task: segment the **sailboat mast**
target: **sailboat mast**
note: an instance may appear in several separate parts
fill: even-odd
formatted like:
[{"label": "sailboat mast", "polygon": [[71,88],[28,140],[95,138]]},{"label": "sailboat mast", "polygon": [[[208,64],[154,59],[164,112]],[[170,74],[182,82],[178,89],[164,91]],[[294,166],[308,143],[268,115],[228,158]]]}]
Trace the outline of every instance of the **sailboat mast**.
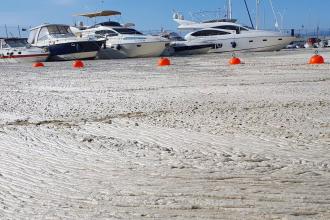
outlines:
[{"label": "sailboat mast", "polygon": [[260,0],[256,0],[256,30],[260,29],[259,28],[259,8]]}]

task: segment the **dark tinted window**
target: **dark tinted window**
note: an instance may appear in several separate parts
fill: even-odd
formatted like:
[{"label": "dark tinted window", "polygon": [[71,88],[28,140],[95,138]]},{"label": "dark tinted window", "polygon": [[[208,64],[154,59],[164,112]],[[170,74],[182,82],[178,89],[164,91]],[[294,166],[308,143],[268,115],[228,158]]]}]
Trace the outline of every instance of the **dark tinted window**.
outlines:
[{"label": "dark tinted window", "polygon": [[111,21],[109,21],[105,22],[99,23],[89,28],[94,28],[102,26],[115,27],[121,27],[121,24],[117,22]]},{"label": "dark tinted window", "polygon": [[110,26],[114,27],[115,26],[120,27],[121,26],[118,22],[108,21],[109,22],[105,22],[99,23],[99,25],[104,26]]},{"label": "dark tinted window", "polygon": [[140,35],[144,35],[138,31],[134,29],[128,28],[113,28],[114,30],[121,34],[125,34]]},{"label": "dark tinted window", "polygon": [[239,34],[241,31],[247,31],[248,29],[242,27],[231,25],[224,25],[222,26],[217,26],[216,28],[228,30],[232,30]]},{"label": "dark tinted window", "polygon": [[192,34],[192,36],[210,36],[221,35],[225,35],[230,34],[230,33],[217,30],[201,30],[203,31],[198,31]]},{"label": "dark tinted window", "polygon": [[119,35],[115,32],[110,30],[102,30],[94,32],[99,35],[106,36],[115,36]]}]

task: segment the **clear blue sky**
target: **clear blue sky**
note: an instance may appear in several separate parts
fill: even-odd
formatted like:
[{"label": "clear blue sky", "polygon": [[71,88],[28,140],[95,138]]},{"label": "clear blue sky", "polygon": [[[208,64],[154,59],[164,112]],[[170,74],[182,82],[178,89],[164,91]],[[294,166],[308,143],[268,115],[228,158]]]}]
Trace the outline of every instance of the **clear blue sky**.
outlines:
[{"label": "clear blue sky", "polygon": [[[218,8],[224,8],[226,0],[126,0],[104,0],[103,4],[101,0],[2,0],[0,11],[0,25],[14,26],[18,24],[28,26],[34,26],[43,23],[60,23],[73,24],[75,19],[80,20],[73,17],[73,14],[104,9],[120,10],[123,14],[119,21],[124,22],[134,22],[140,30],[153,30],[162,28],[175,30],[176,25],[172,20],[172,10],[175,9],[182,12],[189,18],[189,13],[204,10],[214,10]],[[284,28],[299,28],[303,25],[308,28],[314,28],[318,25],[324,29],[329,30],[330,26],[330,0],[273,0],[276,10],[280,12],[284,13]],[[262,12],[260,20],[262,27],[273,28],[274,24],[274,17],[271,9],[268,0],[260,0],[264,3],[260,7]],[[233,0],[234,17],[239,19],[240,23],[249,24],[248,17],[245,8],[243,0]],[[247,0],[253,15],[255,12],[255,0]]]}]

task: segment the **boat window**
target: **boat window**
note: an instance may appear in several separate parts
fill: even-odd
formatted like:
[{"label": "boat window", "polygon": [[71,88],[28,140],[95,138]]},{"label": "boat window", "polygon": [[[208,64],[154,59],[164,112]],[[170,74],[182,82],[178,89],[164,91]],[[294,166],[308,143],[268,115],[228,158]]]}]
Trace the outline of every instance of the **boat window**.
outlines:
[{"label": "boat window", "polygon": [[115,32],[110,30],[99,30],[101,31],[96,31],[95,34],[105,36],[111,36],[109,37],[113,36],[117,36],[119,35]]},{"label": "boat window", "polygon": [[31,44],[34,44],[35,42],[35,38],[37,33],[37,29],[33,29],[35,30],[31,30],[29,34],[28,42]]},{"label": "boat window", "polygon": [[190,35],[195,36],[209,36],[222,35],[226,35],[230,34],[230,33],[222,31],[216,30],[200,30],[202,31],[198,31]]},{"label": "boat window", "polygon": [[70,27],[68,26],[54,25],[50,25],[52,26],[47,26],[47,27],[49,34],[50,34],[54,37],[70,37],[74,36],[74,35],[70,29]]},{"label": "boat window", "polygon": [[110,21],[106,21],[108,22],[103,22],[98,24],[99,26],[103,26],[116,27],[114,26],[119,27],[121,26],[118,22]]},{"label": "boat window", "polygon": [[18,39],[6,39],[5,41],[8,46],[12,48],[20,47],[24,47],[28,44],[27,43],[26,39],[20,38],[16,38]]},{"label": "boat window", "polygon": [[248,29],[243,27],[231,25],[224,25],[220,26],[214,27],[220,29],[231,30],[236,31],[237,35],[238,34],[242,31],[248,31]]},{"label": "boat window", "polygon": [[134,29],[128,28],[113,28],[114,30],[121,34],[125,34],[138,35],[143,35],[142,33]]},{"label": "boat window", "polygon": [[39,41],[45,40],[49,39],[48,38],[49,33],[47,27],[45,27],[41,28],[41,29],[38,36],[38,41],[41,40]]},{"label": "boat window", "polygon": [[62,26],[58,26],[58,28],[61,34],[63,34],[72,33],[69,27]]}]

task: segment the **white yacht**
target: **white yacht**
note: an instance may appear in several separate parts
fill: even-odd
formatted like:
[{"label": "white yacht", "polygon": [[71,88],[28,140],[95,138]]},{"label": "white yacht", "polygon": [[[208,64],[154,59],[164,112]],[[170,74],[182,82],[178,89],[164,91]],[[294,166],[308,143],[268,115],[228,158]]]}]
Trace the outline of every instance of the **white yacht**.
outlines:
[{"label": "white yacht", "polygon": [[25,38],[0,38],[0,62],[12,62],[16,63],[21,62],[42,62],[44,61],[48,58],[49,54],[48,50],[35,47],[33,47],[29,44]]},{"label": "white yacht", "polygon": [[284,48],[297,38],[293,36],[274,31],[257,30],[239,24],[233,19],[226,19],[214,20],[203,22],[197,22],[185,20],[182,15],[174,14],[174,21],[179,24],[178,29],[181,30],[193,30],[184,37],[188,41],[195,41],[197,40],[215,45],[211,51],[212,52],[223,52],[246,51],[276,51]]},{"label": "white yacht", "polygon": [[68,25],[54,24],[45,24],[31,29],[29,36],[28,41],[31,45],[42,48],[47,48],[50,53],[49,60],[64,60],[87,59],[94,59],[101,47],[104,41],[99,40],[91,38],[79,38],[74,35]]},{"label": "white yacht", "polygon": [[[117,22],[110,21],[106,22],[99,23],[90,27],[84,28],[79,28],[83,30],[73,29],[76,34],[80,34],[83,36],[94,36],[101,39],[104,38],[106,39],[106,49],[100,50],[99,54],[99,58],[127,58],[150,57],[155,57],[160,56],[169,44],[169,40],[159,36],[145,35],[138,31],[133,28],[122,25]],[[122,14],[120,12],[112,11],[103,11],[101,12],[91,13],[85,14],[81,14],[78,16],[85,16],[83,17],[93,18],[103,16],[110,16]]]}]

